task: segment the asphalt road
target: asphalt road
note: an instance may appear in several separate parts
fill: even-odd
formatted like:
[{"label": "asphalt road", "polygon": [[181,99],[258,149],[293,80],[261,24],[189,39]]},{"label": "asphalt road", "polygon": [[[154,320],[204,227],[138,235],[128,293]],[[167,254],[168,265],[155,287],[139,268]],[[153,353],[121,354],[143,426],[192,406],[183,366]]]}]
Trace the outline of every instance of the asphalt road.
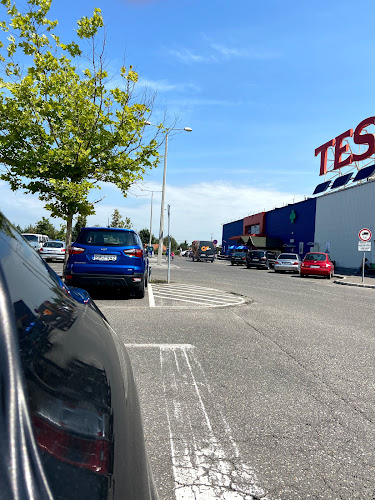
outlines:
[{"label": "asphalt road", "polygon": [[166,267],[153,266],[151,291],[142,301],[113,294],[101,294],[93,297],[128,348],[140,393],[147,444],[157,486],[162,500],[233,499],[375,499],[375,437],[374,290],[339,286],[328,280],[277,274],[267,271],[230,266],[227,262],[199,263],[176,257],[171,270],[171,285],[165,285]]}]

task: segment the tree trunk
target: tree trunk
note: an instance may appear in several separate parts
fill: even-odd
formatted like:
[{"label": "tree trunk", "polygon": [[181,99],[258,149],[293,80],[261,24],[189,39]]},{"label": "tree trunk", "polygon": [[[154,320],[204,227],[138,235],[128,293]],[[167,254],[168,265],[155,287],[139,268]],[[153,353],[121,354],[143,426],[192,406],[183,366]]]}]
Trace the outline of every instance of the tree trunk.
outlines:
[{"label": "tree trunk", "polygon": [[73,219],[73,215],[68,215],[66,226],[66,248],[64,264],[64,270],[63,274],[65,274],[65,270],[68,258],[68,250],[71,245],[72,241],[72,231]]}]

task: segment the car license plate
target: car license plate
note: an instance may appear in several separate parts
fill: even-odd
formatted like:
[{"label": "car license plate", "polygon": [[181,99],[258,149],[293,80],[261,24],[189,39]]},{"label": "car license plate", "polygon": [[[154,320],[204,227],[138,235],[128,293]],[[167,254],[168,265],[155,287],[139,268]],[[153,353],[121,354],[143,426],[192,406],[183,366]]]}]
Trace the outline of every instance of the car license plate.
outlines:
[{"label": "car license plate", "polygon": [[316,265],[312,265],[309,267],[314,268],[320,268],[320,266]]},{"label": "car license plate", "polygon": [[255,262],[256,260],[258,263],[259,259],[251,259]]},{"label": "car license plate", "polygon": [[117,258],[116,255],[102,255],[94,254],[93,259],[93,260],[102,261],[116,261]]}]

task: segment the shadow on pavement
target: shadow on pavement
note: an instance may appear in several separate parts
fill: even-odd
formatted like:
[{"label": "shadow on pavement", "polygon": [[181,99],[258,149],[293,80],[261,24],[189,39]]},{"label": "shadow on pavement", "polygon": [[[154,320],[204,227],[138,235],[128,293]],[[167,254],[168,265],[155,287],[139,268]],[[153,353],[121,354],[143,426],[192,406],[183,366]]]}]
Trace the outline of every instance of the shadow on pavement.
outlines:
[{"label": "shadow on pavement", "polygon": [[132,294],[130,290],[126,289],[121,289],[101,287],[86,287],[85,289],[90,295],[92,299],[97,300],[124,300],[135,299],[134,295]]}]

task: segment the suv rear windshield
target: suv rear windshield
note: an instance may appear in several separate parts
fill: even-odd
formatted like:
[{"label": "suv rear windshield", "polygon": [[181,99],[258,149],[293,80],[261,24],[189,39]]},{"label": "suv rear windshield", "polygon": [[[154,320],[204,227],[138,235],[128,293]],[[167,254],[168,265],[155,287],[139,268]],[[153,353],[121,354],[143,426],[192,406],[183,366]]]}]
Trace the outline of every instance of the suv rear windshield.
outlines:
[{"label": "suv rear windshield", "polygon": [[304,260],[309,261],[326,261],[326,255],[322,254],[315,254],[311,253],[306,255]]},{"label": "suv rear windshield", "polygon": [[138,238],[134,232],[130,231],[106,230],[99,230],[91,229],[81,231],[76,241],[78,243],[94,246],[99,246],[103,245],[108,246],[139,246]]},{"label": "suv rear windshield", "polygon": [[296,254],[289,254],[283,253],[285,254],[280,254],[278,257],[278,259],[296,259],[298,258]]},{"label": "suv rear windshield", "polygon": [[250,251],[252,252],[248,252],[250,253],[248,254],[250,258],[261,258],[265,256],[265,252],[263,251]]}]

